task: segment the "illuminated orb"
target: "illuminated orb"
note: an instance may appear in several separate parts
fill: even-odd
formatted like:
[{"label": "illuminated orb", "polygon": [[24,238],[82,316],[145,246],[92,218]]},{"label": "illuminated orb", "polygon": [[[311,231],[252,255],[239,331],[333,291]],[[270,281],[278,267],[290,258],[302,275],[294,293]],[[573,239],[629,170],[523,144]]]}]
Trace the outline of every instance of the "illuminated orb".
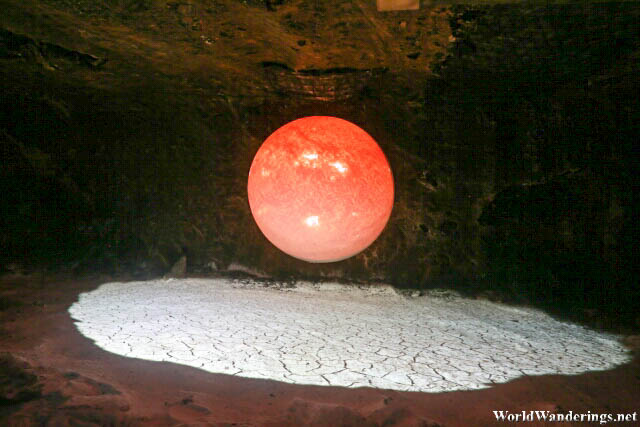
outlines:
[{"label": "illuminated orb", "polygon": [[314,263],[339,261],[351,257],[368,247],[380,235],[388,220],[393,206],[394,192],[392,172],[384,154],[373,138],[358,126],[339,118],[323,116],[313,116],[299,119],[282,126],[267,138],[256,154],[251,166],[248,179],[248,196],[251,212],[258,226],[268,240],[285,253],[297,258]]}]

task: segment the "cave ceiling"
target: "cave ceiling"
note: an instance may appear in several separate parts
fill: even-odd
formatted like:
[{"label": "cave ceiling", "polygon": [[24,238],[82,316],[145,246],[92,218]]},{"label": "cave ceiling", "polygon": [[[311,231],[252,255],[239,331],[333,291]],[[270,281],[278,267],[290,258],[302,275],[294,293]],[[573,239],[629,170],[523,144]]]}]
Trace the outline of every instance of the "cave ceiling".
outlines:
[{"label": "cave ceiling", "polygon": [[354,83],[354,73],[374,74],[386,71],[408,73],[417,80],[430,73],[430,64],[445,55],[447,46],[454,40],[449,23],[450,9],[442,5],[424,6],[421,10],[381,13],[376,10],[375,2],[363,1],[328,2],[285,1],[269,10],[262,1],[121,1],[117,2],[58,0],[17,2],[4,0],[0,25],[5,32],[30,39],[29,48],[6,53],[32,58],[47,70],[54,70],[90,85],[107,87],[141,79],[157,79],[182,82],[193,88],[204,90],[208,96],[226,96],[258,99],[283,90],[319,90],[305,80],[308,76],[337,75],[343,87]]}]

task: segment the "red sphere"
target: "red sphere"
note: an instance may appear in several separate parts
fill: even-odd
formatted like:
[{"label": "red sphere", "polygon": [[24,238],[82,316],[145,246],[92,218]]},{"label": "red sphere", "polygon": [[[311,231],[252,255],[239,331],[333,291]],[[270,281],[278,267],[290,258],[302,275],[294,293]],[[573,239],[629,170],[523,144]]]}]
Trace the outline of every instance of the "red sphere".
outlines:
[{"label": "red sphere", "polygon": [[373,138],[358,126],[339,118],[322,116],[313,116],[299,119],[282,126],[267,138],[256,154],[250,169],[248,180],[248,195],[251,212],[259,228],[270,242],[289,255],[310,262],[331,262],[346,259],[364,250],[380,235],[388,220],[393,206],[394,192],[392,172],[384,154]]}]

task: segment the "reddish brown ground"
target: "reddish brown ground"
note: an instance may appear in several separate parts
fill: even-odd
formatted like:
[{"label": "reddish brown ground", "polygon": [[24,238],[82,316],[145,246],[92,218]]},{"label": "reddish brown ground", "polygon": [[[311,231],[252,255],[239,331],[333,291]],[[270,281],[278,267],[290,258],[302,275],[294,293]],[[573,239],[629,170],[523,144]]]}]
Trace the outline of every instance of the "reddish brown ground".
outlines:
[{"label": "reddish brown ground", "polygon": [[[129,359],[103,351],[77,331],[67,311],[79,293],[92,289],[113,278],[101,277],[76,279],[34,276],[0,278],[0,350],[4,353],[0,366],[0,425],[124,425],[163,426],[167,425],[236,426],[361,425],[408,426],[474,426],[508,424],[496,422],[493,410],[523,411],[536,410],[582,413],[632,413],[640,410],[640,359],[637,354],[633,362],[609,371],[573,376],[547,376],[522,378],[484,390],[433,394],[401,392],[363,388],[355,389],[295,385],[215,374],[176,364]],[[626,342],[631,348],[639,349],[637,337],[627,337]],[[20,398],[20,392],[37,391],[32,399]],[[533,422],[525,425],[546,425]]]}]

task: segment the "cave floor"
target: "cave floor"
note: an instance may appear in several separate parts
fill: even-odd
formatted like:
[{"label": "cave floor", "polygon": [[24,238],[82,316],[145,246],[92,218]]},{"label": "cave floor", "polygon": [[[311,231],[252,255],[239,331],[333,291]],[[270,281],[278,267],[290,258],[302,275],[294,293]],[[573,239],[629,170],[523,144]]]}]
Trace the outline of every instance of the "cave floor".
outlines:
[{"label": "cave floor", "polygon": [[[454,295],[428,295],[412,298],[383,286],[347,294],[337,285],[330,289],[314,284],[265,289],[264,285],[247,280],[196,279],[135,282],[107,277],[57,277],[39,275],[3,277],[0,281],[0,346],[2,354],[0,423],[11,425],[245,425],[425,425],[458,426],[503,424],[492,412],[548,411],[558,413],[634,414],[640,401],[640,360],[637,356],[638,336],[619,337],[636,354],[625,363],[613,368],[619,349],[599,361],[597,356],[618,345],[612,336],[560,323],[534,310],[506,307],[484,301],[458,301]],[[301,328],[321,341],[329,336],[347,337],[357,323],[350,324],[341,309],[351,307],[355,318],[365,319],[373,326],[384,349],[378,356],[393,348],[392,335],[401,329],[405,348],[411,354],[410,330],[416,332],[416,318],[398,317],[398,313],[419,313],[409,308],[423,307],[422,316],[430,319],[433,340],[447,331],[467,331],[466,340],[450,339],[451,354],[442,356],[451,363],[473,349],[487,352],[493,361],[518,358],[518,345],[501,355],[500,336],[519,337],[539,347],[547,339],[548,349],[532,357],[538,361],[530,366],[519,365],[525,376],[493,377],[495,383],[483,389],[467,390],[480,374],[466,376],[466,383],[440,367],[443,378],[432,392],[403,391],[429,388],[415,376],[413,385],[392,374],[385,377],[397,385],[382,382],[371,385],[386,388],[360,387],[357,374],[350,377],[328,376],[332,385],[292,384],[303,381],[292,372],[304,367],[288,364],[289,373],[274,369],[269,372],[284,375],[280,382],[237,372],[224,373],[224,366],[214,364],[196,367],[177,364],[190,362],[186,358],[131,353],[131,348],[102,350],[110,343],[96,335],[99,313],[86,310],[92,298],[101,312],[111,312],[120,331],[160,306],[162,298],[143,293],[142,289],[177,289],[177,293],[164,293],[166,307],[181,305],[178,295],[201,296],[193,289],[212,290],[218,305],[205,305],[185,315],[207,317],[206,313],[228,314],[229,339],[250,328],[242,324],[242,312],[256,313],[266,317],[251,320],[259,327],[252,331],[254,341],[264,327],[291,329],[295,319],[313,319],[309,313],[333,311],[334,320],[325,320],[325,329]],[[475,326],[465,323],[469,318],[482,319],[486,336],[464,347],[460,343],[472,340]],[[296,345],[311,340],[303,334],[289,333],[285,354],[294,355]],[[453,315],[433,317],[434,304],[442,306],[469,306]],[[403,356],[387,354],[379,363],[400,373],[409,363],[390,363]],[[564,346],[569,349],[567,361],[554,363],[544,355]],[[368,354],[354,354],[351,370],[366,373]],[[208,333],[220,337],[214,321],[189,334]],[[515,327],[534,320],[547,320],[549,325],[537,326],[530,331]],[[579,358],[589,354],[581,370],[608,369],[571,375],[565,373],[580,371]],[[404,308],[395,314],[379,301],[391,301]],[[288,311],[292,318],[269,319],[274,310]],[[491,307],[499,314],[483,315],[472,307]],[[438,352],[422,353],[433,368]],[[227,340],[228,349],[247,353],[239,344]],[[552,335],[565,327],[573,334],[564,337]],[[338,339],[323,346],[335,351],[338,342],[347,340]],[[116,351],[136,357],[159,358],[155,361],[121,356]],[[555,374],[539,375],[543,366]],[[396,332],[385,335],[384,328],[396,328]],[[239,296],[244,304],[229,305]],[[126,335],[136,337],[136,327]],[[120,294],[120,305],[111,298]],[[539,420],[529,425],[547,425]],[[256,357],[245,353],[245,361]],[[233,318],[230,307],[238,308]],[[291,301],[303,301],[293,307]],[[150,335],[161,336],[161,330]]]}]

